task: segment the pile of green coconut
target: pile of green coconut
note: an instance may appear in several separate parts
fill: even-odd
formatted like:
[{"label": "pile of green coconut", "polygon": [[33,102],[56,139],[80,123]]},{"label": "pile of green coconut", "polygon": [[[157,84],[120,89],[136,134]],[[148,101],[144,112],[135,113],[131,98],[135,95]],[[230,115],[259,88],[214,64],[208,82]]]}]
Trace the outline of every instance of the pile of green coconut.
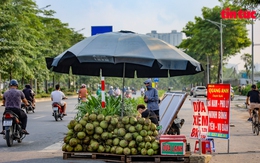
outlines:
[{"label": "pile of green coconut", "polygon": [[159,141],[155,139],[158,135],[157,126],[151,122],[150,118],[145,118],[129,116],[119,117],[121,116],[105,116],[102,114],[87,114],[79,120],[71,120],[67,127],[69,129],[64,139],[64,143],[61,150],[68,152],[90,152],[109,153],[121,155],[135,155],[139,154],[146,155],[152,155],[159,154]]}]

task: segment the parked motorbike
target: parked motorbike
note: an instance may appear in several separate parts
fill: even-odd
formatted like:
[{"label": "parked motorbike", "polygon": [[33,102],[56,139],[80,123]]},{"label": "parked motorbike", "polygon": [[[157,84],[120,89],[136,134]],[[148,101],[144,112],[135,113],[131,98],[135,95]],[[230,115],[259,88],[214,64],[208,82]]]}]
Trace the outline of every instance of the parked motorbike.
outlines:
[{"label": "parked motorbike", "polygon": [[180,130],[183,125],[185,121],[184,119],[176,118],[173,123],[167,134],[174,135],[180,135]]},{"label": "parked motorbike", "polygon": [[55,102],[52,104],[53,114],[51,115],[53,115],[56,121],[58,121],[58,119],[62,120],[64,116],[63,113],[63,109],[61,105],[59,103]]},{"label": "parked motorbike", "polygon": [[34,114],[35,110],[34,112],[35,108],[34,106],[33,106],[31,101],[28,101],[29,105],[30,106],[27,106],[23,103],[22,102],[21,109],[23,109],[28,115],[29,111],[32,111]]},{"label": "parked motorbike", "polygon": [[8,147],[11,147],[13,145],[13,141],[17,141],[20,144],[25,137],[27,135],[22,132],[21,123],[18,117],[15,113],[10,110],[6,110],[4,114],[3,115],[3,130],[5,130],[5,133],[4,138],[6,141]]}]

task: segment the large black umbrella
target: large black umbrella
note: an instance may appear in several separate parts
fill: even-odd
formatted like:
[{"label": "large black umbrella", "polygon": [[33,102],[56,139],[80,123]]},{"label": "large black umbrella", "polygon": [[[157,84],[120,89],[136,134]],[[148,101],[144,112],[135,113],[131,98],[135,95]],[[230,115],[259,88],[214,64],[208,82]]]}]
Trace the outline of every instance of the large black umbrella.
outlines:
[{"label": "large black umbrella", "polygon": [[195,74],[204,71],[200,63],[185,53],[173,46],[161,40],[146,35],[133,33],[128,31],[121,31],[119,32],[110,32],[89,37],[79,42],[56,57],[54,58],[46,58],[47,67],[55,72],[65,73],[69,73],[71,67],[73,74],[79,75],[100,76],[100,70],[102,70],[102,76],[117,77],[126,77],[131,78],[135,77],[135,71],[138,78],[150,77],[161,77],[178,76]]}]

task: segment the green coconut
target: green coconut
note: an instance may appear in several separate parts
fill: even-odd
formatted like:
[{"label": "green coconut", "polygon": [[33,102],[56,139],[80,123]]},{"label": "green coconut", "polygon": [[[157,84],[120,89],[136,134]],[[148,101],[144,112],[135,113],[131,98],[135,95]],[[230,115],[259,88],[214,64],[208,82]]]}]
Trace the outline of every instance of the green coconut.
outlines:
[{"label": "green coconut", "polygon": [[137,155],[138,153],[137,149],[135,148],[131,148],[131,154],[133,155]]},{"label": "green coconut", "polygon": [[72,138],[69,140],[69,144],[71,147],[75,147],[77,144],[77,139],[76,138]]},{"label": "green coconut", "polygon": [[98,153],[103,153],[105,151],[105,147],[103,145],[99,145],[98,149],[97,150]]},{"label": "green coconut", "polygon": [[141,124],[137,124],[135,127],[136,131],[138,131],[138,132],[142,130],[143,126]]},{"label": "green coconut", "polygon": [[81,140],[85,138],[86,137],[86,133],[84,132],[78,132],[77,134],[77,138]]},{"label": "green coconut", "polygon": [[128,142],[127,141],[123,139],[124,140],[120,140],[119,145],[124,148],[125,147],[127,147],[128,146]]},{"label": "green coconut", "polygon": [[83,126],[85,126],[87,123],[88,122],[83,119],[82,119],[78,122]]},{"label": "green coconut", "polygon": [[147,150],[147,154],[150,156],[154,155],[154,150],[151,148]]},{"label": "green coconut", "polygon": [[105,118],[105,122],[106,120],[109,124],[112,118],[111,116],[106,116]]},{"label": "green coconut", "polygon": [[103,132],[103,128],[98,126],[99,127],[95,127],[95,133],[98,134],[102,134]]},{"label": "green coconut", "polygon": [[123,150],[124,155],[130,155],[131,154],[131,150],[127,147],[126,146]]},{"label": "green coconut", "polygon": [[93,130],[94,129],[94,125],[91,123],[87,123],[85,126],[86,130]]},{"label": "green coconut", "polygon": [[120,140],[118,139],[120,138],[114,138],[113,141],[113,145],[116,146],[118,145]]},{"label": "green coconut", "polygon": [[147,131],[145,130],[141,130],[140,133],[140,135],[144,137],[147,136]]},{"label": "green coconut", "polygon": [[136,132],[135,126],[130,126],[128,129],[128,131],[132,133]]},{"label": "green coconut", "polygon": [[89,116],[89,120],[93,121],[91,122],[96,121],[97,117],[97,115],[95,114],[90,114]]},{"label": "green coconut", "polygon": [[129,141],[133,140],[131,139],[133,138],[131,133],[127,133],[124,137],[125,140]]},{"label": "green coconut", "polygon": [[155,150],[159,149],[159,144],[156,142],[152,142],[152,145],[151,146],[153,150]]},{"label": "green coconut", "polygon": [[112,119],[111,117],[111,122],[110,123],[115,126],[116,125],[118,124],[118,119],[114,117]]},{"label": "green coconut", "polygon": [[147,151],[144,147],[142,150],[141,148],[141,153],[142,155],[146,155],[147,153]]},{"label": "green coconut", "polygon": [[129,117],[128,116],[124,116],[122,119],[122,123],[126,125],[127,124],[129,124]]},{"label": "green coconut", "polygon": [[101,134],[101,138],[104,140],[107,140],[109,135],[108,132],[104,132]]},{"label": "green coconut", "polygon": [[68,144],[66,146],[66,151],[71,152],[75,149],[74,148]]},{"label": "green coconut", "polygon": [[105,118],[106,117],[102,114],[98,114],[96,119],[100,122],[104,120]]},{"label": "green coconut", "polygon": [[83,127],[82,125],[78,123],[78,124],[75,125],[74,130],[74,131],[78,132],[82,131]]},{"label": "green coconut", "polygon": [[130,117],[129,119],[129,123],[133,125],[137,124],[137,118],[135,117]]},{"label": "green coconut", "polygon": [[136,142],[142,142],[143,141],[143,137],[139,135],[136,137]]},{"label": "green coconut", "polygon": [[81,144],[77,144],[74,148],[75,153],[76,152],[80,152],[83,151],[83,148]]},{"label": "green coconut", "polygon": [[136,141],[135,140],[131,140],[128,145],[129,148],[134,148],[136,145]]},{"label": "green coconut", "polygon": [[139,124],[143,125],[145,120],[145,118],[141,118],[141,117],[137,119],[138,124]]},{"label": "green coconut", "polygon": [[115,153],[119,155],[121,155],[123,152],[123,148],[119,146],[117,147],[116,148],[116,152]]},{"label": "green coconut", "polygon": [[118,131],[117,135],[120,137],[123,137],[126,133],[126,132],[125,128],[119,128]]},{"label": "green coconut", "polygon": [[104,120],[100,122],[100,127],[104,128],[102,129],[107,129],[108,127],[108,122]]}]

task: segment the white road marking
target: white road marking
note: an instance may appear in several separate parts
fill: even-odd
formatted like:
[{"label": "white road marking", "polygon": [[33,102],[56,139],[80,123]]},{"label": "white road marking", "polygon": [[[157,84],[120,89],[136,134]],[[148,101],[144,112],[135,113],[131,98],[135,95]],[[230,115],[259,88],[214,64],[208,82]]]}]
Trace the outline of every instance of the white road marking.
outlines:
[{"label": "white road marking", "polygon": [[33,119],[39,119],[44,117],[46,116],[41,116],[32,118]]},{"label": "white road marking", "polygon": [[45,148],[43,150],[37,151],[40,152],[54,152],[58,151],[62,149],[63,141],[59,141],[61,142],[58,142]]}]

